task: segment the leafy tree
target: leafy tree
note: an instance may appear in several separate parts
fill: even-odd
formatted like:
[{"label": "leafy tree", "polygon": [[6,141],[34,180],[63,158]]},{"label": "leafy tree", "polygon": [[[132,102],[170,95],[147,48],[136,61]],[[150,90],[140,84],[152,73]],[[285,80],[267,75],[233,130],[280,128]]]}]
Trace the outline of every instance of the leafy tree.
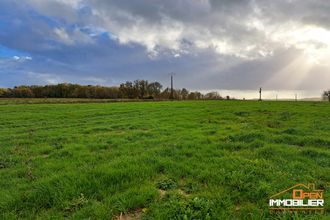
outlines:
[{"label": "leafy tree", "polygon": [[122,94],[123,94],[123,98],[135,98],[135,88],[133,87],[133,83],[129,81],[125,82],[127,83],[122,83],[119,88]]},{"label": "leafy tree", "polygon": [[150,96],[157,97],[160,95],[162,89],[162,85],[158,82],[153,82],[149,84],[148,83],[147,91]]},{"label": "leafy tree", "polygon": [[9,89],[7,92],[9,97],[24,98],[33,98],[34,96],[33,92],[32,91],[29,87],[25,86],[20,86],[18,87],[14,87],[14,89]]},{"label": "leafy tree", "polygon": [[1,88],[0,89],[0,98],[5,97],[7,92],[7,89]]},{"label": "leafy tree", "polygon": [[183,88],[180,92],[181,97],[184,101],[185,100],[188,98],[189,92],[187,89]]},{"label": "leafy tree", "polygon": [[214,98],[214,100],[217,99],[222,99],[222,98],[218,92],[210,92],[206,94],[205,94],[204,98],[207,99],[213,100]]},{"label": "leafy tree", "polygon": [[[9,98],[33,98],[31,97],[40,98],[80,98],[103,99],[116,99],[120,98],[133,99],[143,99],[150,98],[169,99],[171,92],[171,88],[166,88],[162,91],[163,87],[159,82],[149,82],[146,80],[135,80],[134,82],[128,81],[122,84],[118,87],[111,87],[73,84],[63,83],[56,85],[50,85],[40,86],[36,85],[28,86],[19,86],[8,89],[0,89],[0,97]],[[210,92],[204,95],[197,91],[188,93],[190,92],[184,88],[182,90],[173,90],[173,98],[178,100],[183,99],[184,100],[189,99],[193,100],[198,99],[223,99],[217,92]],[[329,98],[330,91],[324,93],[324,97]]]},{"label": "leafy tree", "polygon": [[203,95],[199,92],[195,91],[197,92],[193,92],[189,93],[188,98],[190,100],[198,100],[203,98]]}]

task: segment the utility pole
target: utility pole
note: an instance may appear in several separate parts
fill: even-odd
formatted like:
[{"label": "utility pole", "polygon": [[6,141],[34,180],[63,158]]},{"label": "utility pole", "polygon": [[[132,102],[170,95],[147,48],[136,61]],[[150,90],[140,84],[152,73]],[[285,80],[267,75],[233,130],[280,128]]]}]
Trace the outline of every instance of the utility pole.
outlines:
[{"label": "utility pole", "polygon": [[276,101],[278,101],[278,94],[276,94]]},{"label": "utility pole", "polygon": [[173,79],[174,73],[171,73],[171,88],[170,99],[173,100],[174,98],[174,92],[173,83]]},{"label": "utility pole", "polygon": [[259,101],[262,101],[262,87],[260,87],[259,94]]},{"label": "utility pole", "polygon": [[297,94],[295,94],[295,101],[297,101]]}]

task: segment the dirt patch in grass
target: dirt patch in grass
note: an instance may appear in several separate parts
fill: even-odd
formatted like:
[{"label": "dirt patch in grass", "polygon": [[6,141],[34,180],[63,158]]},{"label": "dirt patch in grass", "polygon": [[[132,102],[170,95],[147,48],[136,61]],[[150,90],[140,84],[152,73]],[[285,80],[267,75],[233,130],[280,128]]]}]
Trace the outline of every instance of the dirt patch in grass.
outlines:
[{"label": "dirt patch in grass", "polygon": [[166,195],[166,191],[161,189],[159,189],[160,198],[163,199]]}]

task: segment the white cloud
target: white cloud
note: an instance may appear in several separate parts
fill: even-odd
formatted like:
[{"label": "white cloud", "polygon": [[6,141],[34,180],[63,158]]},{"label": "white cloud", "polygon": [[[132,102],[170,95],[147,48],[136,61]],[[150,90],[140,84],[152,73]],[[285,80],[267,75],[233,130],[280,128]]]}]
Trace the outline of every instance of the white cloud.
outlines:
[{"label": "white cloud", "polygon": [[57,38],[61,41],[66,44],[70,44],[69,45],[74,43],[74,42],[68,34],[64,29],[65,28],[56,28],[55,27],[54,32]]},{"label": "white cloud", "polygon": [[82,32],[77,28],[76,28],[70,32],[68,32],[63,28],[54,28],[54,33],[57,40],[65,44],[69,45],[73,45],[77,43],[92,43],[93,41],[90,35],[86,34]]},{"label": "white cloud", "polygon": [[[322,14],[330,5],[326,4],[319,0],[312,4],[308,1],[301,1],[297,6],[297,1],[287,0],[276,1],[264,0],[237,0],[233,1],[223,0],[198,0],[194,1],[182,0],[178,1],[170,0],[166,1],[156,0],[152,3],[144,2],[105,0],[54,0],[50,1],[38,0],[28,0],[34,7],[47,14],[64,18],[70,21],[69,17],[79,16],[79,10],[85,6],[91,9],[92,17],[80,17],[80,22],[94,30],[105,30],[122,44],[136,43],[144,46],[147,52],[151,58],[161,55],[163,51],[169,50],[179,54],[184,49],[186,53],[196,49],[210,49],[221,55],[235,56],[244,59],[261,59],[271,55],[279,48],[283,47],[310,48],[314,47],[316,42],[300,42],[295,40],[290,26],[305,28],[304,20],[322,20],[315,18],[319,14],[330,17]],[[63,28],[55,28],[54,32],[58,40],[68,45],[79,43],[92,42],[91,37],[95,37],[95,33],[86,34],[76,29],[69,32]],[[191,42],[191,48],[186,47],[185,41]],[[59,10],[52,10],[55,6]],[[303,13],[308,9],[308,13]],[[294,32],[298,34],[304,33]]]},{"label": "white cloud", "polygon": [[31,61],[32,59],[32,57],[28,56],[15,56],[17,55],[13,56],[13,59],[16,61]]},{"label": "white cloud", "polygon": [[33,72],[28,72],[26,75],[28,79],[28,81],[40,82],[44,84],[57,84],[63,82],[63,79],[56,74],[45,73]]}]

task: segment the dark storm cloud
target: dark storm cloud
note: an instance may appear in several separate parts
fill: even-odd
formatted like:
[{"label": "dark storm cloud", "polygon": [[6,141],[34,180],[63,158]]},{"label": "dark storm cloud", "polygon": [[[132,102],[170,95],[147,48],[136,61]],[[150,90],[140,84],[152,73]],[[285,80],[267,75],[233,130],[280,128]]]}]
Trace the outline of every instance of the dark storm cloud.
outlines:
[{"label": "dark storm cloud", "polygon": [[[122,81],[143,78],[162,81],[166,85],[169,72],[177,72],[176,81],[177,86],[195,89],[253,89],[263,84],[275,89],[316,88],[327,86],[323,83],[328,79],[329,66],[324,65],[324,59],[330,52],[330,41],[326,40],[329,33],[330,2],[321,0],[192,0],[132,0],[128,1],[106,0],[28,0],[23,2],[16,0],[2,0],[0,4],[0,46],[10,49],[1,53],[8,55],[0,58],[1,67],[0,72],[1,86],[11,86],[16,84],[53,83],[64,81],[91,84],[116,84]],[[299,68],[299,64],[294,62],[298,56],[315,62],[313,67],[308,67],[308,71],[299,83],[282,83],[276,79],[276,75],[289,76],[294,68],[293,63]],[[9,50],[18,52],[14,57]],[[32,58],[26,60],[27,55]]]}]

